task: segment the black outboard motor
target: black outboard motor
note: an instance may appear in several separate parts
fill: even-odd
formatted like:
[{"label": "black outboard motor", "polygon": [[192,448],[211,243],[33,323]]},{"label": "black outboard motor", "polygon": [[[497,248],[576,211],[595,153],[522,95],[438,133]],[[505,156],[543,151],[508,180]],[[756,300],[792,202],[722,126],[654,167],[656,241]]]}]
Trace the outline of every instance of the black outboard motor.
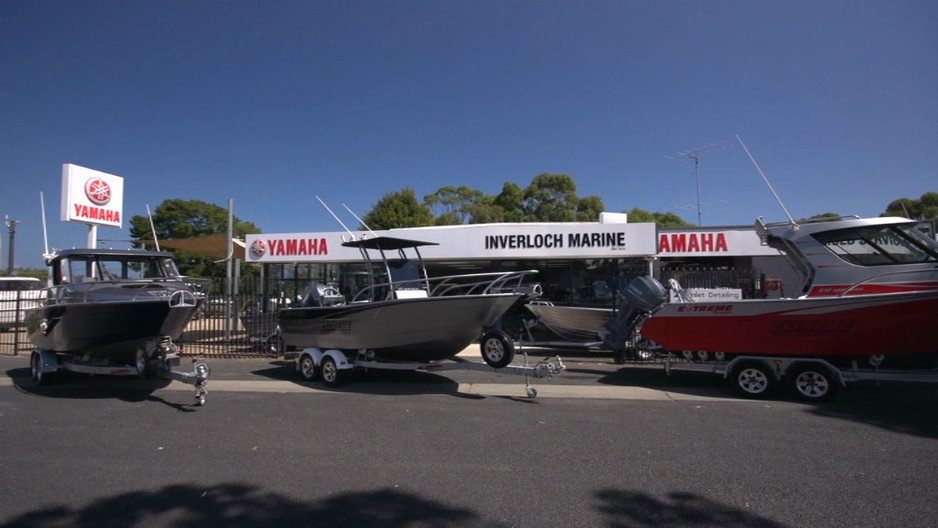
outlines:
[{"label": "black outboard motor", "polygon": [[302,303],[302,307],[316,307],[331,306],[345,303],[345,297],[334,287],[318,283],[310,286],[304,296]]},{"label": "black outboard motor", "polygon": [[646,276],[640,276],[631,280],[620,297],[617,317],[606,322],[604,326],[609,332],[603,339],[604,345],[615,352],[617,358],[622,358],[629,340],[632,336],[635,329],[656,309],[666,302],[668,298],[667,291],[661,283],[652,277]]}]

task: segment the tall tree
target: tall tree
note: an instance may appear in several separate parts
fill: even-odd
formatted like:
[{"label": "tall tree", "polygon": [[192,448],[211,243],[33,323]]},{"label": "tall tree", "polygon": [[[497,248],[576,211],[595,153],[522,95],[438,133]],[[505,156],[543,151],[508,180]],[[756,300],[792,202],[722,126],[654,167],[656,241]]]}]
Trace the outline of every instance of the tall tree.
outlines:
[{"label": "tall tree", "polygon": [[492,206],[502,211],[500,222],[520,222],[524,220],[524,192],[519,185],[512,182],[505,182],[501,192],[493,199]]},{"label": "tall tree", "polygon": [[429,207],[418,202],[415,190],[409,187],[400,191],[386,193],[363,218],[364,223],[372,229],[387,229],[409,227],[419,227],[433,225],[435,220],[433,213]]},{"label": "tall tree", "polygon": [[576,184],[572,177],[566,174],[560,174],[542,173],[534,178],[532,182],[524,191],[524,208],[526,221],[553,222],[571,222],[576,220],[577,203]]},{"label": "tall tree", "polygon": [[[157,206],[152,216],[155,234],[151,228],[150,221],[146,216],[136,215],[130,219],[130,234],[138,246],[153,245],[155,238],[159,240],[191,238],[206,235],[227,233],[228,225],[228,212],[226,208],[198,200],[169,199]],[[224,276],[225,264],[215,262],[216,258],[181,250],[174,251],[180,272],[187,276],[206,277]],[[241,239],[247,234],[254,234],[262,232],[253,223],[241,221],[235,216],[233,220],[234,236]]]},{"label": "tall tree", "polygon": [[600,214],[606,209],[601,197],[594,195],[578,199],[576,211],[576,219],[580,222],[595,222],[599,220]]},{"label": "tall tree", "polygon": [[424,202],[437,216],[436,225],[453,225],[464,224],[472,218],[473,212],[478,206],[486,203],[486,195],[481,191],[464,186],[457,187],[446,186],[433,193],[424,197]]},{"label": "tall tree", "polygon": [[886,211],[880,216],[898,216],[921,220],[938,220],[938,192],[926,192],[918,200],[906,198],[901,198],[893,201],[887,206]]},{"label": "tall tree", "polygon": [[638,207],[636,207],[629,211],[625,211],[628,216],[628,221],[636,223],[651,222],[657,223],[661,227],[686,227],[694,225],[686,221],[678,215],[672,212],[665,213],[657,212],[653,213]]}]

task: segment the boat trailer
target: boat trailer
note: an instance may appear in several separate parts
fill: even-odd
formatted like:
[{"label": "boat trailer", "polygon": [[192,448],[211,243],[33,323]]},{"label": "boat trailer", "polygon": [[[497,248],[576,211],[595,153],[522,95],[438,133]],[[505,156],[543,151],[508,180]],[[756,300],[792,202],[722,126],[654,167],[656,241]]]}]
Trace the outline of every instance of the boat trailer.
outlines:
[{"label": "boat trailer", "polygon": [[305,381],[321,380],[326,387],[333,388],[341,384],[347,371],[357,368],[387,370],[424,370],[430,372],[453,370],[470,370],[520,375],[525,377],[525,389],[527,397],[536,399],[537,391],[530,383],[531,378],[550,379],[556,374],[562,373],[566,368],[560,357],[546,359],[535,365],[529,365],[527,353],[523,352],[524,360],[523,365],[507,365],[496,367],[483,363],[478,363],[455,357],[450,361],[409,362],[384,361],[376,359],[367,350],[351,351],[332,349],[323,351],[317,348],[307,348],[295,353],[295,357],[285,355],[285,359],[295,359],[295,369]]},{"label": "boat trailer", "polygon": [[64,371],[95,375],[132,376],[140,378],[155,378],[175,380],[195,387],[195,405],[200,406],[205,404],[210,370],[207,364],[193,357],[191,371],[173,370],[181,364],[178,346],[168,337],[164,336],[155,340],[148,340],[137,349],[135,365],[122,364],[94,358],[73,356],[46,349],[35,349],[31,354],[30,363],[31,377],[38,385],[46,385],[52,382],[57,372]]}]

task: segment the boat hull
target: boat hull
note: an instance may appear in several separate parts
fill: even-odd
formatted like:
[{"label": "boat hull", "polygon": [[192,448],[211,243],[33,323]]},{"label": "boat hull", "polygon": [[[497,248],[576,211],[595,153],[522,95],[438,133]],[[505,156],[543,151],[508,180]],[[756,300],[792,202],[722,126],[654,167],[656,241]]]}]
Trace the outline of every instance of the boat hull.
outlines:
[{"label": "boat hull", "polygon": [[655,311],[641,329],[643,336],[656,342],[667,350],[690,350],[755,355],[834,357],[881,355],[906,355],[938,353],[938,342],[934,338],[934,325],[938,317],[938,292],[933,290],[893,294],[860,295],[832,298],[812,298],[666,304]]},{"label": "boat hull", "polygon": [[448,296],[355,303],[321,307],[288,308],[280,311],[278,321],[284,344],[289,347],[372,351],[378,359],[392,361],[434,361],[454,356],[480,337],[485,328],[492,325],[522,297],[516,294]]},{"label": "boat hull", "polygon": [[603,308],[553,305],[534,302],[526,304],[525,307],[536,316],[541,323],[561,338],[576,342],[593,342],[602,340],[602,336],[605,332],[603,325],[613,317],[613,310],[609,308]]},{"label": "boat hull", "polygon": [[138,347],[146,341],[166,335],[177,340],[195,312],[196,304],[172,305],[165,299],[145,300],[52,304],[36,310],[27,316],[27,328],[31,342],[38,348],[62,353],[123,362],[134,356]]}]

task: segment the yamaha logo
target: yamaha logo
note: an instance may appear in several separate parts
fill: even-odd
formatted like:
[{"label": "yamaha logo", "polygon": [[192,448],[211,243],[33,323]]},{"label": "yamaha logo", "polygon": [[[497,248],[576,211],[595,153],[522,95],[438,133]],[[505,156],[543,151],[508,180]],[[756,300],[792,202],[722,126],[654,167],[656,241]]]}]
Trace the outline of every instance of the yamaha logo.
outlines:
[{"label": "yamaha logo", "polygon": [[111,188],[105,181],[100,178],[89,178],[86,182],[84,187],[85,195],[90,201],[96,205],[101,206],[108,204],[111,199]]},{"label": "yamaha logo", "polygon": [[257,239],[252,242],[250,249],[250,253],[253,258],[258,259],[264,256],[267,251],[267,247],[264,241],[260,239]]}]

